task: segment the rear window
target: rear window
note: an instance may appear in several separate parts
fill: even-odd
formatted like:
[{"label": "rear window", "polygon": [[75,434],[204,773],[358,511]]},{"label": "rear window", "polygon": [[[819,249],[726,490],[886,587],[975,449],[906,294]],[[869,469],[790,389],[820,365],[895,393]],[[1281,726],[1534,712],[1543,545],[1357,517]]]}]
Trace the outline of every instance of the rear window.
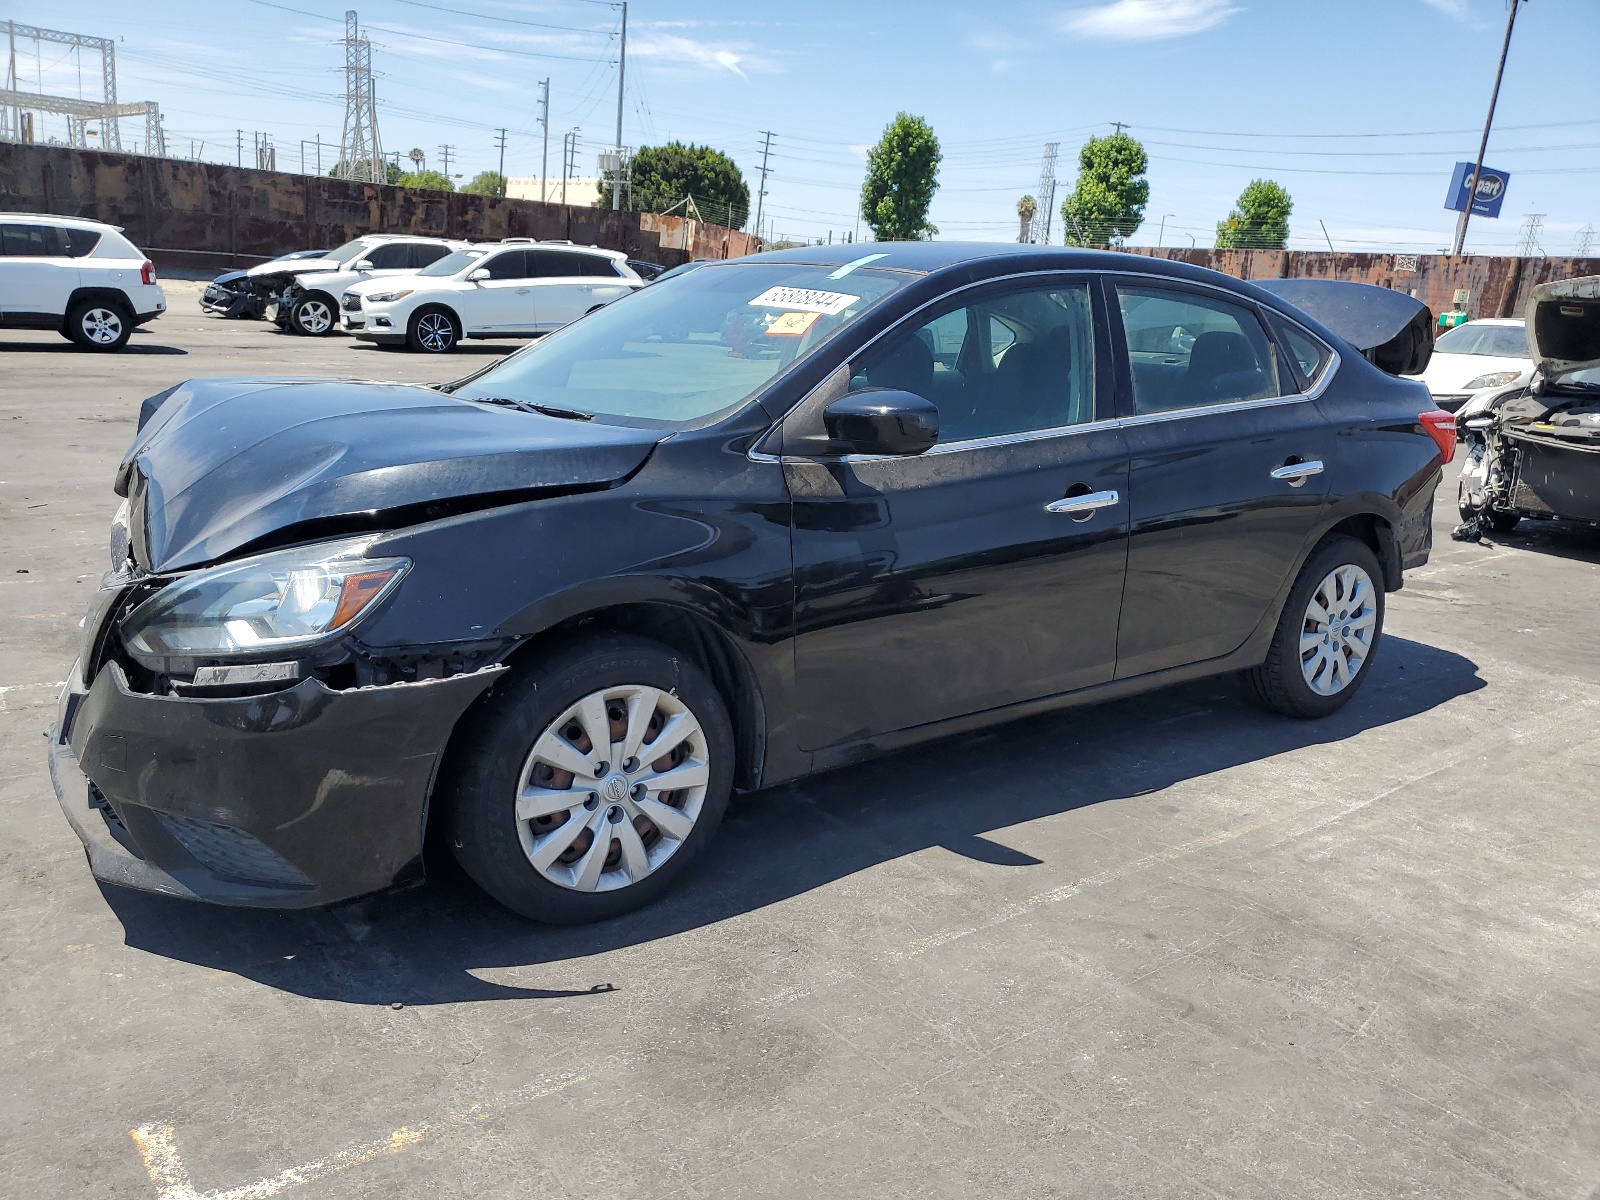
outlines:
[{"label": "rear window", "polygon": [[1521,325],[1494,325],[1469,322],[1443,334],[1435,341],[1435,352],[1442,353],[1517,358],[1531,358],[1525,327]]},{"label": "rear window", "polygon": [[57,231],[62,240],[64,253],[69,257],[78,258],[88,256],[102,240],[101,231],[72,227],[60,227]]}]

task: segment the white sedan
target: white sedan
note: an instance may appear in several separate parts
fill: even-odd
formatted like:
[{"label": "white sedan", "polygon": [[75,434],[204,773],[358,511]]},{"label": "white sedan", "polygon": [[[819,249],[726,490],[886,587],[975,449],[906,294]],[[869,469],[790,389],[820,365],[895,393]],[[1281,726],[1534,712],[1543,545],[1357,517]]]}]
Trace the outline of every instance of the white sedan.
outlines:
[{"label": "white sedan", "polygon": [[359,339],[406,346],[415,351],[437,353],[451,350],[464,338],[530,337],[545,333],[644,286],[644,280],[628,265],[624,253],[560,243],[515,241],[463,247],[415,274],[359,283],[343,291],[341,306],[345,328]]},{"label": "white sedan", "polygon": [[1473,393],[1483,389],[1528,383],[1534,370],[1523,318],[1495,318],[1470,321],[1439,335],[1427,368],[1418,378],[1427,385],[1437,406],[1451,412],[1459,410]]}]

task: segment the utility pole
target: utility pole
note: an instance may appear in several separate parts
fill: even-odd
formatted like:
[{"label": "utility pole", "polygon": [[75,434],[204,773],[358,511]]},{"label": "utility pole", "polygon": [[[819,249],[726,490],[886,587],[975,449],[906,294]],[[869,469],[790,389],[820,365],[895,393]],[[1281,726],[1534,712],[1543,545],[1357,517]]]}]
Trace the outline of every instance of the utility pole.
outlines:
[{"label": "utility pole", "polygon": [[546,189],[548,173],[549,109],[549,99],[550,79],[541,80],[542,94],[542,114],[539,120],[542,128],[543,140],[540,180],[540,203],[547,202]]},{"label": "utility pole", "polygon": [[621,31],[619,49],[619,63],[616,134],[617,168],[613,175],[613,185],[612,190],[613,210],[620,210],[621,205],[624,98],[628,3],[623,0],[621,7]]},{"label": "utility pole", "polygon": [[764,203],[764,199],[767,193],[766,184],[768,173],[768,164],[773,133],[769,131],[763,131],[764,140],[761,173],[761,180],[757,198],[758,203],[756,215],[755,228],[757,237],[761,237],[761,226]]},{"label": "utility pole", "polygon": [[236,151],[237,166],[242,167],[242,128],[236,131],[237,136]]},{"label": "utility pole", "polygon": [[1465,238],[1482,168],[1515,21],[1519,5],[1523,0],[1511,0],[1507,26],[1480,146],[1468,188],[1465,206],[1458,220],[1456,235],[1451,256],[1460,256],[1463,252]]},{"label": "utility pole", "polygon": [[443,163],[443,173],[447,179],[450,177],[450,163],[455,149],[452,145],[444,144],[439,147]]},{"label": "utility pole", "polygon": [[563,174],[561,194],[561,203],[564,207],[567,203],[567,182],[576,158],[576,150],[578,142],[578,135],[581,131],[581,127],[575,127],[563,136]]},{"label": "utility pole", "polygon": [[315,135],[317,172],[318,176],[322,175],[321,166],[321,158],[320,133]]},{"label": "utility pole", "polygon": [[507,133],[507,129],[503,127],[498,130],[499,158],[499,194],[503,197],[506,193],[506,181],[504,171],[504,158]]}]

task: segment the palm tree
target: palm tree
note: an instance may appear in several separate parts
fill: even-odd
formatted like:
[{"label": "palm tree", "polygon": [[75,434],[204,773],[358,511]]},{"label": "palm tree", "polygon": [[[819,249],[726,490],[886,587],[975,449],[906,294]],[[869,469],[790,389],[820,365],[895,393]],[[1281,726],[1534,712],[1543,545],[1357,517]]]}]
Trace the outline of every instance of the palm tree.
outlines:
[{"label": "palm tree", "polygon": [[424,169],[426,160],[424,151],[419,148],[413,148],[407,153],[407,157],[412,161],[413,165],[414,171],[420,171]]},{"label": "palm tree", "polygon": [[1037,210],[1037,203],[1033,195],[1025,195],[1017,201],[1016,210],[1020,220],[1019,242],[1025,243],[1029,242],[1031,225]]}]

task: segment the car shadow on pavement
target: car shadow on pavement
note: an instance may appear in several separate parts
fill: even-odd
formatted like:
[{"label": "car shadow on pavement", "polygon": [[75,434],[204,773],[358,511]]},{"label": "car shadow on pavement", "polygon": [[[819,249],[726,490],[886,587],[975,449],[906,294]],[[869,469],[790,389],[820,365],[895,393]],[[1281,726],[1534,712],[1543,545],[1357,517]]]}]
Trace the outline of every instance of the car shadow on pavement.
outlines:
[{"label": "car shadow on pavement", "polygon": [[1600,564],[1600,527],[1582,521],[1560,520],[1538,520],[1525,518],[1506,534],[1490,534],[1490,544],[1500,547],[1534,552],[1594,564]]},{"label": "car shadow on pavement", "polygon": [[[986,838],[986,833],[1092,805],[1159,791],[1171,785],[1408,719],[1485,686],[1473,662],[1453,652],[1390,636],[1364,688],[1346,708],[1323,721],[1303,722],[1266,714],[1250,703],[1236,679],[1218,678],[1098,706],[1066,710],[901,751],[882,759],[736,799],[702,863],[652,907],[601,924],[571,928],[535,926],[506,912],[478,892],[446,856],[433,855],[427,885],[303,914],[217,908],[101,886],[133,948],[239,975],[295,995],[360,1004],[428,1004],[579,996],[608,989],[591,956],[696,929],[791,898],[884,862],[934,846],[989,863],[1026,870],[1039,861]],[[473,971],[540,967],[542,989],[504,985],[474,976]]]},{"label": "car shadow on pavement", "polygon": [[[0,341],[0,353],[42,353],[80,355],[89,353],[64,339],[59,343],[28,341]],[[178,347],[158,344],[142,344],[131,341],[119,350],[108,353],[112,356],[139,355],[188,355],[188,351]]]}]

